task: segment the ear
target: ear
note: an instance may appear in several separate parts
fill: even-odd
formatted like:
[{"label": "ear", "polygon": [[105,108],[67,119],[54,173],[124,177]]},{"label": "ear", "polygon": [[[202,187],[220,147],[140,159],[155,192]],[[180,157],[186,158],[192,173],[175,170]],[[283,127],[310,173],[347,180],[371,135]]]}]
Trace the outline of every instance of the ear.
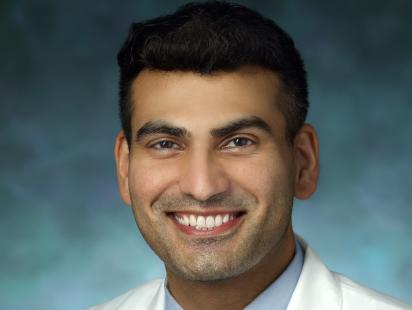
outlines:
[{"label": "ear", "polygon": [[296,170],[295,171],[295,197],[299,199],[308,199],[316,190],[319,174],[319,165],[318,142],[316,131],[310,124],[304,124],[297,134],[294,140],[294,154]]},{"label": "ear", "polygon": [[121,131],[117,134],[114,149],[114,153],[116,165],[116,171],[119,190],[121,197],[126,204],[131,206],[131,201],[129,189],[129,147],[125,136],[123,131]]}]

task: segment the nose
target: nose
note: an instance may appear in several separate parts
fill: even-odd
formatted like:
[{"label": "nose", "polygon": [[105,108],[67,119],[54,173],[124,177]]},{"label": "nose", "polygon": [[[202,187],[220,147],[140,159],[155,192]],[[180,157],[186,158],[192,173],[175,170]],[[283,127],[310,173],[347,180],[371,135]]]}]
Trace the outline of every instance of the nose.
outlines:
[{"label": "nose", "polygon": [[199,201],[205,201],[218,194],[223,193],[229,189],[230,182],[221,165],[212,154],[206,152],[202,153],[198,153],[189,155],[182,170],[182,173],[179,182],[180,190],[184,193]]}]

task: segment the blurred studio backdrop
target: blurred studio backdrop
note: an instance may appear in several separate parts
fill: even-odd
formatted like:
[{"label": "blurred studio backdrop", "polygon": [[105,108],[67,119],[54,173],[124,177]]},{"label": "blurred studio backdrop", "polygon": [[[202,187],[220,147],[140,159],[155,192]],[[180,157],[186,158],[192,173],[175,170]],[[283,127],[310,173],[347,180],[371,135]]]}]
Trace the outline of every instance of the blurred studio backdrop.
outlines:
[{"label": "blurred studio backdrop", "polygon": [[[0,309],[81,309],[107,300],[143,282],[163,274],[162,264],[145,243],[135,225],[131,210],[122,203],[117,191],[112,150],[115,135],[120,127],[117,115],[117,92],[118,74],[116,54],[132,22],[171,12],[185,1],[110,1],[0,0],[0,7],[0,157]],[[293,37],[307,64],[311,106],[308,119],[318,130],[321,149],[321,176],[318,191],[310,200],[296,203],[294,213],[294,229],[308,241],[331,268],[375,289],[412,303],[412,90],[412,2],[407,0],[343,1],[314,1],[294,0],[253,1],[240,1],[272,18]]]}]

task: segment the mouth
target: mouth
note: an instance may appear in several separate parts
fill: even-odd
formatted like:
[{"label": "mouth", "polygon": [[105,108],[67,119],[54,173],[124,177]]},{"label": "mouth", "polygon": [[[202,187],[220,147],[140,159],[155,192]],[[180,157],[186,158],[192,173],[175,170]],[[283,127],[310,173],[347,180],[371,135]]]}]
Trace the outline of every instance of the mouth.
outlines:
[{"label": "mouth", "polygon": [[179,230],[188,235],[203,236],[213,236],[225,233],[234,230],[243,222],[246,212],[242,211],[232,212],[192,212],[189,211],[185,212],[168,212],[167,215]]}]

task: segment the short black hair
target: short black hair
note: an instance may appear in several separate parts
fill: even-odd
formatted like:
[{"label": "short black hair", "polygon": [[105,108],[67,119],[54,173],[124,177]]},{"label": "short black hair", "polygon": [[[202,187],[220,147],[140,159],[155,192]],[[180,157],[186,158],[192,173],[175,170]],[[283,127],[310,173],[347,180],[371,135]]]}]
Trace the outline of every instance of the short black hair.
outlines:
[{"label": "short black hair", "polygon": [[131,120],[132,108],[130,97],[130,90],[133,81],[143,69],[148,69],[168,71],[189,71],[202,74],[211,74],[218,71],[232,72],[246,65],[255,65],[275,72],[281,79],[285,96],[280,108],[286,119],[287,123],[286,133],[288,139],[291,143],[297,132],[305,121],[309,104],[306,73],[303,61],[290,36],[273,21],[242,5],[219,1],[209,1],[201,3],[189,3],[179,8],[175,13],[136,23],[132,23],[126,40],[120,50],[117,57],[120,73],[119,89],[120,101],[120,116],[122,127],[129,145],[131,145]]}]

